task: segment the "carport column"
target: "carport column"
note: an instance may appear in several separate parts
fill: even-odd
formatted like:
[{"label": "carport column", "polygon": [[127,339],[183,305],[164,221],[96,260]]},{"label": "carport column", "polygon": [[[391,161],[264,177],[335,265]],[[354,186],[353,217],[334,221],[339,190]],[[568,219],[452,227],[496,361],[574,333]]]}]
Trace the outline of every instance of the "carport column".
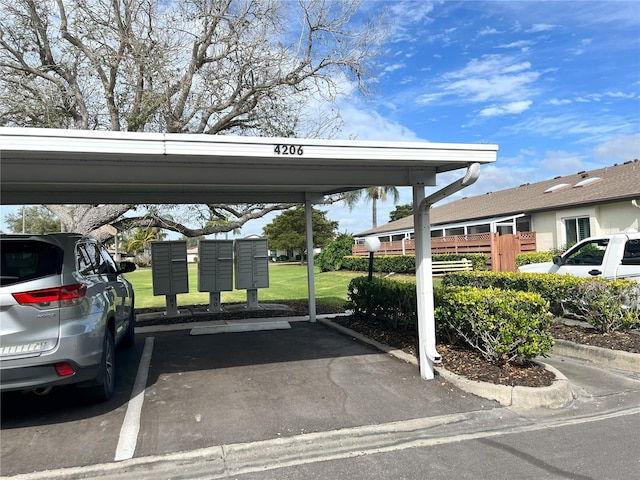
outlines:
[{"label": "carport column", "polygon": [[436,351],[433,287],[430,226],[430,217],[428,207],[423,212],[421,208],[425,195],[424,186],[413,186],[413,194],[415,245],[416,281],[417,301],[418,327],[419,358],[421,378],[434,379],[434,361],[440,361]]},{"label": "carport column", "polygon": [[309,195],[307,193],[305,204],[306,245],[307,255],[308,297],[309,295],[309,319],[312,323],[316,321],[316,307],[315,290],[314,267],[314,257],[313,252],[314,248],[313,243],[312,216],[312,210],[313,204]]}]

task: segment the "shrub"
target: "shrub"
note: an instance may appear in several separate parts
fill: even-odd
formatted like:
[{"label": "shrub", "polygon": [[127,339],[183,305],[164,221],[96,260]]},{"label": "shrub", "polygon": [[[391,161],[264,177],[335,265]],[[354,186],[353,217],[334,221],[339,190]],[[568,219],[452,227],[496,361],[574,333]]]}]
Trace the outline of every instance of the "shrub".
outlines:
[{"label": "shrub", "polygon": [[519,267],[525,265],[538,263],[551,262],[553,259],[554,254],[550,252],[531,252],[527,253],[523,253],[516,255],[515,261],[516,267]]},{"label": "shrub", "polygon": [[487,361],[499,364],[504,364],[512,362],[521,363],[526,360],[549,352],[553,345],[553,340],[549,331],[552,315],[548,312],[549,304],[539,294],[514,291],[505,291],[493,288],[483,289],[468,287],[440,289],[437,296],[436,323],[456,334],[470,347],[479,351]]},{"label": "shrub", "polygon": [[537,293],[550,303],[550,311],[557,316],[565,316],[585,320],[602,332],[628,329],[634,324],[640,323],[638,309],[638,283],[627,280],[608,281],[600,278],[587,278],[565,275],[542,273],[496,272],[456,272],[445,275],[442,280],[442,286],[467,286],[479,288],[495,288]]},{"label": "shrub", "polygon": [[576,285],[570,291],[570,297],[566,302],[570,307],[571,312],[583,319],[596,328],[599,332],[604,333],[621,330],[627,330],[636,325],[640,325],[640,312],[638,303],[639,291],[638,284],[634,282],[621,280],[613,281],[594,280]]},{"label": "shrub", "polygon": [[[480,351],[487,360],[498,363],[519,362],[548,352],[553,344],[549,329],[552,316],[548,311],[548,303],[538,295],[533,293],[464,287],[458,288],[440,288],[434,290],[436,310],[436,334],[439,339],[454,343],[461,342]],[[370,281],[363,276],[351,280],[348,289],[348,307],[360,314],[389,321],[393,328],[415,328],[417,324],[417,304],[415,284],[375,277]]]},{"label": "shrub", "polygon": [[479,288],[494,288],[537,293],[550,303],[550,310],[553,314],[561,316],[567,313],[568,304],[567,300],[572,297],[571,289],[576,285],[591,280],[568,275],[558,275],[543,273],[497,272],[456,272],[445,275],[442,280],[442,284],[446,286],[469,286]]},{"label": "shrub", "polygon": [[395,330],[402,326],[406,328],[417,325],[416,287],[414,283],[398,281],[376,277],[369,281],[367,277],[358,277],[351,280],[347,292],[348,301],[346,307],[352,309],[357,313],[389,321]]},{"label": "shrub", "polygon": [[355,242],[352,236],[345,234],[340,234],[337,238],[321,251],[314,259],[314,263],[319,267],[322,272],[339,270],[343,268],[343,258],[352,254],[352,247]]},{"label": "shrub", "polygon": [[[374,257],[373,269],[377,272],[393,273],[415,273],[415,255],[379,255]],[[446,261],[466,259],[471,260],[473,270],[486,270],[487,256],[484,254],[473,253],[459,254],[448,253],[450,254],[432,254],[432,261]],[[342,262],[343,268],[355,271],[368,271],[369,260],[369,256],[345,256]]]}]

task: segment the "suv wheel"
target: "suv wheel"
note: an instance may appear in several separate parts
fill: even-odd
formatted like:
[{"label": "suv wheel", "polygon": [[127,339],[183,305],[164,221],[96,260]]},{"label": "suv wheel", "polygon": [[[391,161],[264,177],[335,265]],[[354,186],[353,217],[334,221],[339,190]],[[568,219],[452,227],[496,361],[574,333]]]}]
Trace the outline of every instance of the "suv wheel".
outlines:
[{"label": "suv wheel", "polygon": [[120,344],[120,348],[128,348],[132,347],[135,343],[135,314],[132,306],[130,317],[129,317],[128,321],[128,325],[127,330]]},{"label": "suv wheel", "polygon": [[94,386],[81,389],[83,400],[89,403],[98,403],[108,401],[113,394],[115,382],[115,348],[113,336],[110,330],[107,328],[104,341],[102,361],[96,381],[99,382]]}]

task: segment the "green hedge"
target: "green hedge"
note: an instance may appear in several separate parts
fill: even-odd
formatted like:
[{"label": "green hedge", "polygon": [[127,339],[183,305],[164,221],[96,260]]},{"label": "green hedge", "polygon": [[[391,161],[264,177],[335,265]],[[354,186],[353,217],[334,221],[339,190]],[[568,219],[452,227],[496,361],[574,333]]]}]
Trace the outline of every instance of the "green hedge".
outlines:
[{"label": "green hedge", "polygon": [[516,255],[515,260],[516,268],[524,265],[539,263],[550,262],[553,260],[554,254],[550,252],[531,252],[527,253],[523,253]]},{"label": "green hedge", "polygon": [[443,286],[469,286],[479,288],[494,288],[527,292],[534,292],[539,294],[550,303],[551,312],[560,316],[565,313],[566,301],[570,296],[571,288],[587,280],[579,277],[564,275],[556,275],[544,273],[496,272],[456,272],[445,275],[442,280]]},{"label": "green hedge", "polygon": [[[552,316],[548,311],[548,303],[537,294],[512,291],[506,292],[494,289],[462,288],[437,288],[435,292],[437,336],[440,340],[461,342],[477,350],[490,361],[498,363],[519,362],[548,352],[552,345],[552,340],[548,330]],[[359,277],[351,280],[348,289],[348,308],[353,309],[356,313],[389,321],[396,328],[417,328],[416,284],[375,277],[370,281],[365,277]]]},{"label": "green hedge", "polygon": [[549,352],[553,345],[553,340],[549,330],[553,316],[549,311],[549,303],[538,294],[518,291],[506,291],[493,288],[481,289],[470,287],[457,287],[437,290],[435,315],[439,333],[447,332],[448,336],[456,336],[468,346],[478,351],[489,361],[497,364],[522,363],[526,360]]},{"label": "green hedge", "polygon": [[550,311],[557,316],[567,316],[580,319],[588,322],[601,332],[606,332],[616,329],[627,329],[636,324],[640,325],[638,306],[638,283],[631,281],[620,280],[613,282],[598,278],[590,278],[544,273],[494,272],[456,272],[445,275],[442,280],[442,285],[450,287],[468,286],[479,288],[492,288],[537,293],[550,303]]},{"label": "green hedge", "polygon": [[[374,256],[373,269],[376,272],[391,273],[415,273],[415,255],[395,255],[381,256]],[[473,270],[486,270],[488,258],[485,254],[473,253],[462,254],[449,253],[445,254],[432,254],[432,261],[449,261],[465,259],[471,260]],[[354,271],[368,271],[369,265],[369,256],[345,256],[342,261],[342,268]]]},{"label": "green hedge", "polygon": [[351,309],[360,314],[387,320],[396,329],[402,326],[406,328],[417,326],[417,310],[416,287],[415,283],[392,280],[378,277],[373,277],[370,282],[367,277],[356,277],[349,282],[347,296],[348,300],[346,308]]}]

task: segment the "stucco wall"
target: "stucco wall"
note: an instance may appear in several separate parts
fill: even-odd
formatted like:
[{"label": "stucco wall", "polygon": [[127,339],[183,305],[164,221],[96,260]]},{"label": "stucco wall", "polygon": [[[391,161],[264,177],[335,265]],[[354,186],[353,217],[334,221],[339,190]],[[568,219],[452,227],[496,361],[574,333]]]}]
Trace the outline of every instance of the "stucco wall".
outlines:
[{"label": "stucco wall", "polygon": [[591,236],[624,232],[630,229],[640,230],[640,208],[634,207],[630,201],[626,201],[607,205],[578,207],[550,212],[537,213],[532,215],[532,230],[536,232],[537,246],[537,251],[547,251],[553,248],[559,248],[566,245],[566,234],[564,226],[564,220],[569,218],[590,217]]},{"label": "stucco wall", "polygon": [[620,233],[632,229],[640,230],[640,209],[633,206],[629,200],[627,202],[605,205],[598,207],[597,217],[600,234]]},{"label": "stucco wall", "polygon": [[556,248],[557,241],[556,212],[544,212],[542,213],[537,213],[532,215],[532,222],[531,229],[536,232],[536,244],[537,251],[548,251],[553,248]]}]

